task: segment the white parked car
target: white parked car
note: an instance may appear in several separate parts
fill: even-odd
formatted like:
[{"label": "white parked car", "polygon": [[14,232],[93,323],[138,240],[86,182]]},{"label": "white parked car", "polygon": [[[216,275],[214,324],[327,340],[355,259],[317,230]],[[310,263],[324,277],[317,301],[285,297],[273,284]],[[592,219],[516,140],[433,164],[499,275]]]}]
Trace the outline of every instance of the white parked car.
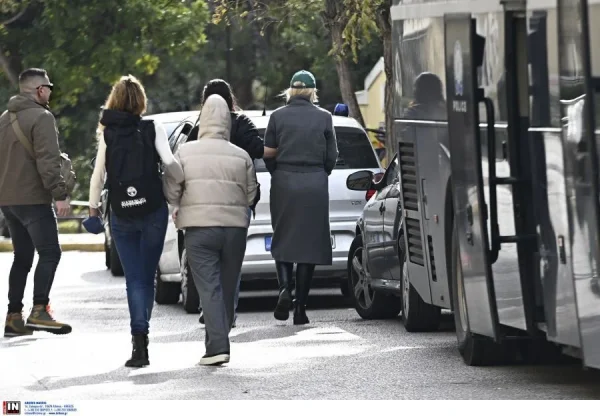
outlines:
[{"label": "white parked car", "polygon": [[[366,132],[355,119],[335,115],[333,119],[340,153],[336,167],[329,178],[330,213],[333,253],[333,265],[315,268],[315,279],[336,279],[343,293],[347,294],[347,261],[349,249],[355,235],[356,221],[361,214],[367,199],[365,192],[352,191],[346,188],[346,178],[353,172],[366,169],[382,175],[383,170]],[[176,229],[170,217],[163,253],[160,259],[156,282],[156,302],[160,304],[177,304],[181,293],[184,309],[190,313],[197,313],[199,305],[198,296],[189,272],[184,245],[184,233]],[[269,203],[270,185],[270,175],[261,159],[255,162],[258,180],[261,186],[261,198],[256,208],[256,217],[252,218],[249,229],[246,252],[242,268],[242,281],[264,279],[276,281],[275,263],[269,251],[272,232]],[[190,127],[195,123],[198,117],[198,112],[180,112],[153,115],[147,117],[161,122],[165,125],[173,151],[187,141]],[[263,137],[268,123],[270,112],[263,116],[263,111],[246,111]],[[107,235],[107,259],[118,266],[118,257],[115,250],[111,251],[110,236]]]}]

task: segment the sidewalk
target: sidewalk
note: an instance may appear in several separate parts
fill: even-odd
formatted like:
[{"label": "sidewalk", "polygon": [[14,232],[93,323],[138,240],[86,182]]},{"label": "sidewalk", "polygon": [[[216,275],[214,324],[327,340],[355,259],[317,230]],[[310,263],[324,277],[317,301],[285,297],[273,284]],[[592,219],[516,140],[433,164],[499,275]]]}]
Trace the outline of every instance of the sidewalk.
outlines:
[{"label": "sidewalk", "polygon": [[[59,234],[59,240],[62,251],[74,251],[97,252],[104,251],[104,242],[105,238],[103,234],[96,235],[88,233],[82,233],[78,234]],[[8,239],[0,237],[0,252],[12,252],[13,249],[11,239]]]}]

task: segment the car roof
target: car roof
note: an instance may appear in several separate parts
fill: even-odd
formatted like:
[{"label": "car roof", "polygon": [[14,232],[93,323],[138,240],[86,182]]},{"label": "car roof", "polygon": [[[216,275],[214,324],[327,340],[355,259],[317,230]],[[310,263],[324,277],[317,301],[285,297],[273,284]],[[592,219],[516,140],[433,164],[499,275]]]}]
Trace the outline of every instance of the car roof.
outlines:
[{"label": "car roof", "polygon": [[[144,117],[144,119],[148,119],[155,120],[161,123],[178,123],[186,120],[195,123],[199,115],[199,111],[184,111],[182,112],[172,112],[152,114]],[[240,111],[252,119],[258,129],[266,129],[270,116],[273,112],[273,110],[266,110],[266,116],[263,116],[263,110],[250,110],[248,111]],[[338,116],[333,116],[333,123],[334,127],[345,127],[363,129],[356,119],[350,117]]]}]

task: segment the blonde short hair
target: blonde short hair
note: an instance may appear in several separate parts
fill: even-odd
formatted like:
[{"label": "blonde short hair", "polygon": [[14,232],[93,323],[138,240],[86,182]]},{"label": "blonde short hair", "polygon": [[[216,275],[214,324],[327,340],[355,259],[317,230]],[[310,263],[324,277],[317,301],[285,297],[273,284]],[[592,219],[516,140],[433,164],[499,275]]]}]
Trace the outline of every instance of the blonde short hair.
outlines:
[{"label": "blonde short hair", "polygon": [[291,87],[283,91],[280,96],[285,97],[287,103],[292,97],[299,96],[303,96],[309,98],[310,102],[314,103],[318,101],[317,90],[316,88],[298,88],[305,84],[298,81],[293,84],[296,88]]},{"label": "blonde short hair", "polygon": [[145,113],[147,108],[147,97],[142,83],[135,77],[131,75],[121,77],[113,86],[104,106],[104,109],[108,109],[126,112],[136,115],[141,115]]}]

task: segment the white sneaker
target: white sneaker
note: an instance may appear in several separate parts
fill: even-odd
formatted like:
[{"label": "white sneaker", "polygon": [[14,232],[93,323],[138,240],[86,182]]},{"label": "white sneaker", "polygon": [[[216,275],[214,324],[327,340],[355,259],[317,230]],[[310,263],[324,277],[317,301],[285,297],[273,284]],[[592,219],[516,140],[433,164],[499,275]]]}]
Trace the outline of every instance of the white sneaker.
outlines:
[{"label": "white sneaker", "polygon": [[211,355],[213,356],[208,356],[206,355],[202,357],[199,363],[199,365],[211,366],[220,365],[227,363],[230,361],[230,357],[229,353],[220,353],[222,354]]}]

